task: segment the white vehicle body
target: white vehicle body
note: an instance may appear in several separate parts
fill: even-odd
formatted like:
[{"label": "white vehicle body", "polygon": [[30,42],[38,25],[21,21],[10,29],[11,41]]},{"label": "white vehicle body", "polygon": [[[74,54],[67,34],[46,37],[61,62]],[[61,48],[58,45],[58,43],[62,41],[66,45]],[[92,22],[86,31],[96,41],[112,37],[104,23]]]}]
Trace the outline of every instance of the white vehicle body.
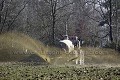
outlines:
[{"label": "white vehicle body", "polygon": [[74,50],[74,46],[72,42],[72,41],[65,39],[67,40],[62,40],[59,42],[65,44],[66,48],[65,50],[67,51],[67,49],[69,53],[70,52]]}]

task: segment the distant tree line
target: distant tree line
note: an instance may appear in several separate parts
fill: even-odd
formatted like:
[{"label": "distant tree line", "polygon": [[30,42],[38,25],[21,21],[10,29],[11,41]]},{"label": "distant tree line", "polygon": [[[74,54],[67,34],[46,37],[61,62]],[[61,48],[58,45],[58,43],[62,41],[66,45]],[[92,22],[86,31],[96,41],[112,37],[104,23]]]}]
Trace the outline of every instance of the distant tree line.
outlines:
[{"label": "distant tree line", "polygon": [[[120,45],[120,35],[119,37],[120,29],[120,5],[120,1],[118,0],[0,0],[0,33],[2,33],[10,31],[16,31],[24,33],[29,35],[45,43],[50,45],[52,44],[56,44],[56,40],[57,42],[65,33],[65,27],[67,24],[68,28],[68,35],[73,36],[77,36],[81,39],[85,41],[84,46],[103,47],[107,46],[108,47],[112,47],[115,49],[118,49]],[[114,48],[113,45],[110,45],[114,43]]]}]

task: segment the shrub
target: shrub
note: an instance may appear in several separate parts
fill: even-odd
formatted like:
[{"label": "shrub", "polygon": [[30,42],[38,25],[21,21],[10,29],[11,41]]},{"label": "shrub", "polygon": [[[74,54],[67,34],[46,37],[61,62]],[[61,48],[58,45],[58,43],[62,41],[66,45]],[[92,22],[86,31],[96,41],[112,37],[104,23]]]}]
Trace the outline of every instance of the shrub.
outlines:
[{"label": "shrub", "polygon": [[115,49],[116,47],[116,43],[112,42],[113,43],[109,43],[104,46],[104,48],[108,48]]}]

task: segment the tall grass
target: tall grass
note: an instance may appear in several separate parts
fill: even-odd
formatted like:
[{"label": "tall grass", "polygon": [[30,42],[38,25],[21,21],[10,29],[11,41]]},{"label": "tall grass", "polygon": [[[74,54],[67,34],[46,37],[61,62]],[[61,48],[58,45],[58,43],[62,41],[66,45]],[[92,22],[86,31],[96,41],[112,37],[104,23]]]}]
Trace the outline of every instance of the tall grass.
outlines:
[{"label": "tall grass", "polygon": [[119,60],[120,56],[119,52],[115,51],[114,49],[100,48],[86,47],[83,48],[85,55],[85,63],[88,64],[92,63],[95,64],[109,64],[107,65],[112,64],[120,64],[120,58]]}]

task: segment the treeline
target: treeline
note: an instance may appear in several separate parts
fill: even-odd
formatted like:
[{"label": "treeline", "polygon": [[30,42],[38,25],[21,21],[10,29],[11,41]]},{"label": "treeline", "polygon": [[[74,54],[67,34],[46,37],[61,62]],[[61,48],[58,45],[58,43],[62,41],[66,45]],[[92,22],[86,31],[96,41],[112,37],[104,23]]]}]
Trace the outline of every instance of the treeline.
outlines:
[{"label": "treeline", "polygon": [[118,49],[120,45],[120,39],[119,35],[120,31],[120,4],[119,0],[0,0],[0,33],[2,33],[10,31],[16,31],[24,33],[29,35],[45,43],[46,44],[55,44],[58,40],[62,38],[62,35],[66,34],[65,33],[65,27],[67,24],[68,28],[68,35],[73,36],[77,36],[81,39],[85,41],[84,45],[86,46],[101,47],[112,47],[110,48]]}]

